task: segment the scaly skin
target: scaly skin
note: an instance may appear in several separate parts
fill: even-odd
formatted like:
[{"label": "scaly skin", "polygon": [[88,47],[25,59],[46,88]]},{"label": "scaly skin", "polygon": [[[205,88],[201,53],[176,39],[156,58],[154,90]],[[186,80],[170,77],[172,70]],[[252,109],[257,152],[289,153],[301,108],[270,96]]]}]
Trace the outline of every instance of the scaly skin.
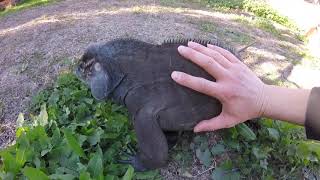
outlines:
[{"label": "scaly skin", "polygon": [[[165,132],[172,131],[192,130],[197,123],[201,120],[215,117],[221,113],[221,103],[216,99],[179,85],[172,80],[170,76],[173,70],[184,72],[213,81],[216,81],[210,75],[198,66],[186,60],[178,53],[177,48],[180,44],[187,44],[188,40],[169,41],[160,45],[154,45],[139,41],[130,39],[119,39],[103,44],[90,46],[81,59],[81,63],[78,68],[77,73],[78,77],[88,84],[94,97],[98,99],[113,99],[114,101],[127,107],[137,135],[139,152],[127,162],[133,165],[137,171],[141,171],[158,168],[166,165],[168,154],[168,145]],[[209,42],[213,44],[224,47],[218,42]],[[205,41],[197,41],[203,44],[210,43]]]}]

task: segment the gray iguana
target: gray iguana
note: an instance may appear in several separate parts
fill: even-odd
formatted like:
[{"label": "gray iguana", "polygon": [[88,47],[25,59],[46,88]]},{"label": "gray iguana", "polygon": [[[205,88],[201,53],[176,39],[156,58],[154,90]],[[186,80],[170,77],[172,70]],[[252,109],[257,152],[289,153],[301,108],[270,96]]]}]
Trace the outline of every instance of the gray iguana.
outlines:
[{"label": "gray iguana", "polygon": [[[132,39],[118,39],[106,43],[89,46],[81,58],[80,63],[76,70],[77,76],[88,84],[94,98],[100,100],[111,99],[118,103],[127,107],[137,135],[138,143],[138,153],[125,162],[131,164],[137,171],[141,171],[158,168],[166,165],[168,157],[168,145],[166,135],[176,131],[191,130],[200,120],[212,118],[220,114],[222,107],[221,103],[216,99],[197,92],[179,85],[172,80],[170,76],[174,70],[186,72],[192,75],[205,78],[209,80],[215,81],[215,79],[202,69],[188,60],[186,60],[178,53],[177,48],[180,45],[186,45],[189,40],[170,40],[160,45],[155,45]],[[204,45],[209,43],[226,48],[216,41],[202,41],[198,40],[197,42]],[[234,50],[227,48],[229,50],[235,54]]]}]

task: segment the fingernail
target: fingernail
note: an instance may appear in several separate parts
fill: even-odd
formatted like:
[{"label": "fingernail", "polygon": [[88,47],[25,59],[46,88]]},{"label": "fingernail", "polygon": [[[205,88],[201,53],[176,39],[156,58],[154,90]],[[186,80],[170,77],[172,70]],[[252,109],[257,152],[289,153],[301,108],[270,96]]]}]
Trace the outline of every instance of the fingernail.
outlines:
[{"label": "fingernail", "polygon": [[181,76],[181,73],[177,72],[178,71],[174,71],[174,73],[173,71],[171,75],[172,79],[177,80],[179,80]]},{"label": "fingernail", "polygon": [[188,43],[188,47],[195,48],[199,45],[198,44],[194,42],[190,41]]},{"label": "fingernail", "polygon": [[182,53],[186,52],[187,51],[187,47],[183,46],[179,46],[178,49],[179,52]]},{"label": "fingernail", "polygon": [[213,45],[209,44],[207,44],[207,47],[215,47]]},{"label": "fingernail", "polygon": [[196,133],[200,132],[200,129],[196,127],[194,129],[194,133]]}]

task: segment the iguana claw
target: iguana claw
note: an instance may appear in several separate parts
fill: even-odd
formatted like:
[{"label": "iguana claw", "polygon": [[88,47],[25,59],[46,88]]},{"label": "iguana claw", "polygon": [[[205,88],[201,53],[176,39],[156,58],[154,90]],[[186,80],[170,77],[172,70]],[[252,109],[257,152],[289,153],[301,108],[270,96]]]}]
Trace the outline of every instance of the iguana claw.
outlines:
[{"label": "iguana claw", "polygon": [[125,164],[129,164],[133,166],[135,170],[135,171],[142,172],[147,170],[147,168],[143,166],[142,162],[136,157],[138,156],[131,156],[128,154],[129,155],[127,160],[118,160],[118,163]]}]

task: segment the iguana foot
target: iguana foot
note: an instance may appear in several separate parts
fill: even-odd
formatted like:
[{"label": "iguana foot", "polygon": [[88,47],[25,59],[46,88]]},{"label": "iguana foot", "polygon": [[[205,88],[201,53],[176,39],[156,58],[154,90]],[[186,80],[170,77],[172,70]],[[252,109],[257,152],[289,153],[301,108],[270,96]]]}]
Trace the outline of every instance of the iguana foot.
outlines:
[{"label": "iguana foot", "polygon": [[124,164],[129,164],[133,166],[135,170],[136,171],[140,172],[148,170],[146,167],[144,167],[141,161],[137,156],[136,153],[135,149],[130,145],[128,145],[128,149],[127,153],[126,151],[121,152],[127,157],[127,160],[118,160],[119,163]]},{"label": "iguana foot", "polygon": [[167,141],[169,150],[170,149],[171,149],[177,144],[179,137],[179,132],[176,132],[168,131],[163,133],[165,134]]},{"label": "iguana foot", "polygon": [[149,170],[145,167],[144,166],[140,160],[139,160],[137,156],[130,156],[129,155],[128,160],[118,160],[118,162],[124,164],[128,164],[132,165],[135,170],[135,171],[140,172],[141,172]]},{"label": "iguana foot", "polygon": [[140,172],[142,172],[148,170],[142,163],[135,154],[135,156],[134,156],[127,153],[125,153],[128,157],[128,159],[126,160],[118,160],[118,162],[124,164],[128,164],[132,165],[135,170],[135,171]]}]

